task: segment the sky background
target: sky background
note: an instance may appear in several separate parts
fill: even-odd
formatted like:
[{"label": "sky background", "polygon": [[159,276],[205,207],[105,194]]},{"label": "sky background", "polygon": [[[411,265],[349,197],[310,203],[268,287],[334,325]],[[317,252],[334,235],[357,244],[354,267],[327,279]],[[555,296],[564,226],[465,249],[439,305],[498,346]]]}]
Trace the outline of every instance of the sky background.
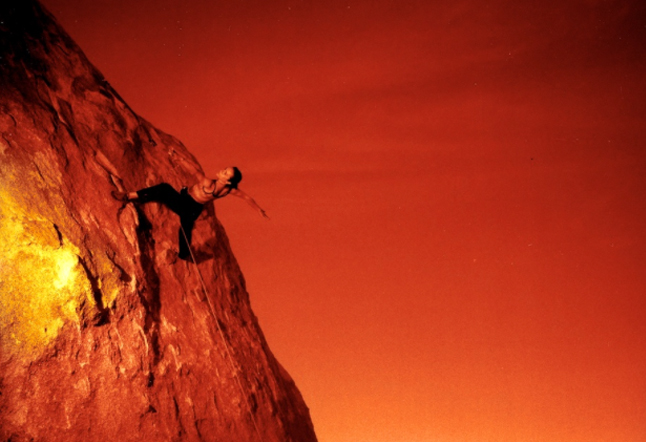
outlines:
[{"label": "sky background", "polygon": [[236,164],[245,174],[240,187],[255,197],[273,219],[267,223],[238,199],[217,201],[216,208],[246,278],[253,308],[276,356],[294,378],[309,407],[320,442],[569,442],[646,441],[646,5],[643,1],[557,0],[529,1],[367,1],[47,0],[43,1],[133,110],[161,129],[178,137],[195,155],[208,173]]}]

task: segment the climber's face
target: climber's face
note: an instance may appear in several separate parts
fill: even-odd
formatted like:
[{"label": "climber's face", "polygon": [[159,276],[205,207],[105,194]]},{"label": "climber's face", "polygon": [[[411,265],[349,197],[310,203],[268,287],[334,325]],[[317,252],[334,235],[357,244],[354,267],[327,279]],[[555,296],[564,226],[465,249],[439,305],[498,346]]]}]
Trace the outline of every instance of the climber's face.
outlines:
[{"label": "climber's face", "polygon": [[228,167],[228,168],[221,170],[217,173],[217,178],[220,182],[229,184],[230,179],[234,176],[234,172],[232,167]]}]

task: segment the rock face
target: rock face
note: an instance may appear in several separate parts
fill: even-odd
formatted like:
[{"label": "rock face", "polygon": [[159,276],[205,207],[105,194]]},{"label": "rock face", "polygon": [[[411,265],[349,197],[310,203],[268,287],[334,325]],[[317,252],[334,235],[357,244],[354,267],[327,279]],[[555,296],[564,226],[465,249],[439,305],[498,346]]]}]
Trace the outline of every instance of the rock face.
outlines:
[{"label": "rock face", "polygon": [[136,189],[165,181],[177,188],[192,181],[191,175],[168,156],[171,149],[199,168],[197,162],[179,141],[157,129],[133,113],[45,9],[34,0],[2,0],[0,8],[0,441],[316,441],[309,412],[293,382],[272,355],[251,309],[244,280],[212,205],[199,217],[192,237],[198,265],[176,259],[178,217],[160,204],[123,204],[111,198],[111,190]]}]

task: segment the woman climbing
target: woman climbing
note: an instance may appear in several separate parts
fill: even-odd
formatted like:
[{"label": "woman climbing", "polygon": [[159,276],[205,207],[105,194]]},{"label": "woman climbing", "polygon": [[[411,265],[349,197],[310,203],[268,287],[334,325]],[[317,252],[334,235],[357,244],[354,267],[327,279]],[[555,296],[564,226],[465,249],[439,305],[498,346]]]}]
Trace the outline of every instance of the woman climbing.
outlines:
[{"label": "woman climbing", "polygon": [[179,242],[179,250],[178,257],[187,261],[191,255],[190,250],[191,233],[195,222],[206,204],[228,195],[232,195],[243,199],[253,208],[257,210],[265,218],[269,218],[263,209],[253,199],[237,187],[243,176],[236,167],[228,167],[218,172],[215,179],[209,179],[197,168],[183,158],[176,156],[175,151],[171,150],[169,154],[171,158],[176,157],[189,170],[196,176],[197,182],[190,187],[183,187],[179,193],[169,183],[162,183],[136,191],[130,192],[113,191],[112,194],[115,199],[126,202],[135,201],[143,203],[150,202],[157,202],[165,205],[180,217]]}]

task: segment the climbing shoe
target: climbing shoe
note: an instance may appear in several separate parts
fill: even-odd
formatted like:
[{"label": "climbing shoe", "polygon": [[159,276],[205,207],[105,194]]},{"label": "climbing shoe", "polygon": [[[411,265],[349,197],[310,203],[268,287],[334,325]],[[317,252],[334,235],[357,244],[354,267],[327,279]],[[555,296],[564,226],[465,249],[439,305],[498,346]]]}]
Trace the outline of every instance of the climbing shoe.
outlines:
[{"label": "climbing shoe", "polygon": [[111,193],[112,197],[119,201],[125,202],[129,201],[128,194],[127,192],[113,191]]}]

